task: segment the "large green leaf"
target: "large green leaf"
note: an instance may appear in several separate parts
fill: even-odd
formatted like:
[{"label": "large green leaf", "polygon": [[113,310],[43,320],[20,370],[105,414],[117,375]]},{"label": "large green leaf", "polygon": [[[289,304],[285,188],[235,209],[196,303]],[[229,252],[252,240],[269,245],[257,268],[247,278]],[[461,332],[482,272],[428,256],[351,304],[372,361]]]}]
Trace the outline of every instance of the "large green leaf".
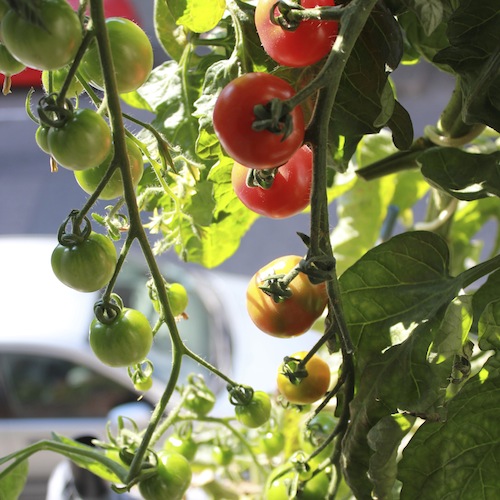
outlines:
[{"label": "large green leaf", "polygon": [[421,154],[418,159],[422,166],[421,171],[431,184],[442,189],[458,199],[469,201],[493,195],[500,196],[500,153],[482,154],[468,153],[458,148],[432,148]]},{"label": "large green leaf", "polygon": [[473,307],[474,321],[476,325],[474,331],[478,331],[478,323],[481,316],[489,303],[500,300],[500,270],[489,275],[488,279],[486,281],[474,294],[472,303]]},{"label": "large green leaf", "polygon": [[[409,421],[404,420],[401,414],[426,415],[435,418],[443,403],[453,366],[455,354],[461,352],[471,323],[471,314],[467,301],[459,300],[444,306],[426,321],[422,321],[402,343],[391,347],[371,360],[361,375],[356,396],[351,404],[351,424],[343,442],[343,462],[347,481],[357,498],[369,498],[372,492],[376,492],[376,498],[388,498],[396,478],[397,449],[401,440],[409,429]],[[389,435],[391,428],[394,434]]]},{"label": "large green leaf", "polygon": [[[478,375],[469,380],[458,394],[448,404],[446,421],[442,422],[425,422],[417,431],[404,451],[402,460],[399,465],[399,478],[403,483],[401,500],[453,500],[457,498],[475,500],[492,500],[498,497],[500,489],[500,477],[498,470],[500,459],[500,427],[498,423],[498,409],[500,405],[500,362],[495,356],[490,359]],[[500,324],[496,323],[497,330]]]},{"label": "large green leaf", "polygon": [[4,477],[0,481],[0,500],[17,500],[20,496],[25,486],[28,475],[28,459],[22,461]]},{"label": "large green leaf", "polygon": [[483,123],[500,132],[500,104],[498,96],[500,92],[500,11],[497,0],[485,0],[478,2],[471,0],[461,0],[459,8],[455,11],[449,19],[447,33],[450,45],[439,52],[433,59],[436,63],[449,65],[460,77],[460,84],[463,96],[463,107],[462,118],[467,123]]},{"label": "large green leaf", "polygon": [[446,242],[434,233],[418,231],[400,234],[372,249],[341,275],[340,280],[345,314],[353,342],[357,349],[357,361],[361,370],[369,360],[393,344],[394,327],[399,324],[406,328],[432,317],[441,308],[453,300],[462,286],[462,277],[453,278],[448,275],[449,254]]},{"label": "large green leaf", "polygon": [[179,61],[188,43],[188,39],[183,26],[178,26],[175,21],[175,19],[167,5],[166,0],[155,0],[154,23],[155,32],[158,40],[165,51],[174,60]]}]

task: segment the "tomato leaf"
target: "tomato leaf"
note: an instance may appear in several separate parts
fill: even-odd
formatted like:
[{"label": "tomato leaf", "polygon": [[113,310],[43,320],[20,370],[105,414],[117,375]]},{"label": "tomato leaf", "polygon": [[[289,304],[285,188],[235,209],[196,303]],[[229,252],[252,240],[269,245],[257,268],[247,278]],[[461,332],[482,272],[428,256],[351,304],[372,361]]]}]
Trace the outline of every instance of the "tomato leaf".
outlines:
[{"label": "tomato leaf", "polygon": [[410,10],[414,12],[419,20],[420,23],[423,28],[426,35],[429,36],[435,31],[442,21],[444,16],[445,8],[444,4],[447,3],[447,0],[404,0]]},{"label": "tomato leaf", "polygon": [[474,293],[472,302],[475,326],[472,331],[477,332],[479,328],[478,323],[487,305],[491,302],[499,300],[500,296],[499,292],[500,288],[500,271],[496,271],[490,275],[484,284]]},{"label": "tomato leaf", "polygon": [[[480,499],[492,498],[500,488],[500,478],[498,474],[498,457],[500,453],[500,428],[498,424],[498,408],[500,404],[500,362],[497,356],[493,356],[477,375],[468,381],[462,389],[448,404],[446,422],[425,422],[417,431],[404,451],[399,467],[399,478],[403,483],[401,494],[401,500],[429,498],[454,498],[458,497]],[[500,325],[496,322],[497,330]]]},{"label": "tomato leaf", "polygon": [[[375,484],[379,498],[387,498],[394,485],[396,477],[396,455],[399,442],[408,430],[408,422],[397,431],[395,436],[386,443],[389,462],[383,466],[382,457],[370,450],[370,439],[372,451],[374,449],[373,434],[377,432],[391,414],[407,413],[435,418],[441,411],[454,361],[454,354],[461,352],[463,338],[467,335],[471,321],[466,302],[456,301],[442,307],[429,317],[429,321],[423,320],[415,327],[404,341],[387,349],[373,358],[362,372],[357,393],[351,405],[351,425],[344,439],[343,460],[348,483],[358,499],[368,497]],[[443,339],[457,350],[445,349],[441,351],[442,356],[429,356],[433,351],[433,346],[442,345]]]},{"label": "tomato leaf", "polygon": [[479,3],[469,0],[462,0],[459,7],[450,18],[447,29],[447,34],[450,45],[442,50],[434,57],[434,61],[439,64],[448,64],[460,77],[460,86],[463,96],[463,118],[466,123],[483,123],[500,132],[500,103],[498,97],[500,90],[500,31],[498,27],[500,23],[500,13],[497,0],[486,0]]},{"label": "tomato leaf", "polygon": [[166,53],[173,59],[178,62],[179,62],[186,46],[188,41],[184,28],[176,24],[175,19],[167,5],[166,0],[155,0],[154,21],[154,27],[157,38]]},{"label": "tomato leaf", "polygon": [[27,480],[29,466],[28,465],[28,459],[22,461],[4,477],[0,481],[0,500],[15,500],[19,498],[23,490]]},{"label": "tomato leaf", "polygon": [[183,26],[196,33],[203,33],[212,30],[219,22],[222,18],[226,7],[226,0],[165,0],[177,24]]},{"label": "tomato leaf", "polygon": [[468,201],[486,197],[492,195],[500,196],[500,153],[482,154],[472,154],[456,148],[432,148],[419,156],[418,160],[422,165],[422,173],[431,184],[444,190],[456,198]]}]

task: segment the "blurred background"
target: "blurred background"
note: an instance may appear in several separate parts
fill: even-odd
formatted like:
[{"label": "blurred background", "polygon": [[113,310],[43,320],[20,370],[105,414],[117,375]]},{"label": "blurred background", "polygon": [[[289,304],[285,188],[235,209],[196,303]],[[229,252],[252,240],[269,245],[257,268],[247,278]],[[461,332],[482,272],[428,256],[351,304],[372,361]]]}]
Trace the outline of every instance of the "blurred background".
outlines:
[{"label": "blurred background", "polygon": [[[25,110],[25,99],[28,88],[15,86],[11,94],[0,97],[0,234],[56,234],[59,226],[71,209],[80,207],[87,197],[76,183],[72,172],[61,168],[56,174],[50,172],[48,157],[36,145],[34,135],[37,127],[27,116]],[[278,256],[293,253],[304,254],[304,247],[296,232],[308,232],[308,215],[301,215],[284,220],[271,220],[260,218],[243,239],[240,247],[234,256],[218,268],[230,272],[250,274]],[[414,124],[416,138],[421,134],[426,124],[435,124],[453,89],[453,78],[424,62],[414,66],[401,66],[393,76],[400,101],[410,114]],[[136,19],[150,35],[159,63],[165,56],[154,37],[153,16],[153,1],[135,0],[128,5],[135,13]],[[332,228],[335,222],[334,209],[332,205]],[[261,244],[265,237],[268,242],[265,246]],[[36,93],[32,102],[37,103]],[[175,254],[167,257],[176,259]]]}]

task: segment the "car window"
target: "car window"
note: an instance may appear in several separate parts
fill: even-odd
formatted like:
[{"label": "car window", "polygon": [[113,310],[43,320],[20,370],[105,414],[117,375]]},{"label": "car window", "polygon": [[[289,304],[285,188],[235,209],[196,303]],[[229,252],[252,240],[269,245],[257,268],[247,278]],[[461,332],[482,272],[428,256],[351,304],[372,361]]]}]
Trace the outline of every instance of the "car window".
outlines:
[{"label": "car window", "polygon": [[0,368],[5,388],[4,395],[9,411],[0,413],[0,418],[6,418],[10,411],[10,417],[21,418],[96,417],[105,417],[112,408],[120,404],[137,400],[137,394],[85,366],[79,365],[67,360],[41,355],[6,353],[0,356]]}]

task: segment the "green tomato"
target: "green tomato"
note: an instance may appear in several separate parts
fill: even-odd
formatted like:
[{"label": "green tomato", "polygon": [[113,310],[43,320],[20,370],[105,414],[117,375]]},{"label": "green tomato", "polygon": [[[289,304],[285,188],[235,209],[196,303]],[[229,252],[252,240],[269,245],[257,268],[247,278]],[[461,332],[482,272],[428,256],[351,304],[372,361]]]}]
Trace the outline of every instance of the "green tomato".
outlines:
[{"label": "green tomato", "polygon": [[35,139],[37,143],[41,150],[48,154],[50,154],[50,149],[48,143],[48,136],[49,128],[44,126],[39,126],[36,131],[35,135]]},{"label": "green tomato", "polygon": [[26,66],[13,57],[12,55],[4,45],[0,43],[0,73],[6,76],[11,76],[19,73],[24,70]]},{"label": "green tomato", "polygon": [[164,446],[164,451],[172,453],[178,453],[185,457],[189,461],[193,460],[196,454],[198,447],[198,443],[193,439],[191,435],[182,436],[177,434],[173,434],[165,441]]},{"label": "green tomato", "polygon": [[[52,92],[59,93],[68,75],[69,67],[64,67],[50,72],[46,70],[42,72],[42,84],[44,89],[47,93]],[[73,98],[79,96],[83,91],[84,89],[81,83],[74,77],[73,77],[66,93],[66,97]],[[50,84],[50,77],[52,77],[52,86],[49,90]]]},{"label": "green tomato", "polygon": [[108,156],[111,150],[112,141],[110,128],[104,118],[94,111],[86,108],[76,110],[71,118],[61,127],[51,127],[48,133],[48,145],[52,155],[57,163],[70,170],[83,170],[100,165]]},{"label": "green tomato", "polygon": [[[298,482],[297,473],[294,469],[282,475],[279,474],[288,467],[289,469],[289,464],[283,464],[271,472],[265,487],[265,500],[288,500],[292,498],[303,500],[324,500],[327,496],[330,480],[328,473],[324,471],[319,472],[308,480],[303,482]],[[299,485],[298,491],[294,492],[296,483]],[[295,492],[296,496],[292,496]]]},{"label": "green tomato", "polygon": [[212,453],[211,453],[213,461],[218,465],[223,467],[228,465],[232,462],[234,455],[233,450],[229,446],[225,445],[215,445],[212,449]]},{"label": "green tomato", "polygon": [[145,359],[151,348],[153,339],[152,329],[147,318],[139,311],[127,308],[123,308],[113,321],[108,324],[102,323],[95,317],[90,326],[89,335],[90,346],[98,359],[105,364],[113,367],[128,366],[141,362]]},{"label": "green tomato", "polygon": [[285,444],[285,435],[277,429],[272,430],[274,431],[268,431],[265,435],[261,437],[260,441],[262,448],[268,457],[273,457],[277,455],[283,451]]},{"label": "green tomato", "polygon": [[244,405],[238,403],[235,407],[235,414],[238,421],[245,426],[251,428],[258,428],[269,420],[271,412],[271,401],[269,396],[267,393],[260,391],[255,391],[253,395],[252,399],[249,403]]},{"label": "green tomato", "polygon": [[[99,184],[106,172],[112,160],[113,152],[111,152],[107,159],[97,167],[84,170],[79,170],[74,172],[75,178],[82,189],[89,194],[93,193]],[[144,171],[143,165],[142,152],[132,139],[126,138],[127,150],[133,185],[135,189],[139,183]],[[118,197],[123,196],[124,191],[121,170],[117,168],[100,194],[99,198],[105,200],[110,200]]]},{"label": "green tomato", "polygon": [[202,391],[193,392],[189,394],[185,401],[185,407],[193,412],[199,416],[205,416],[210,413],[213,408],[215,404],[215,396],[212,391],[206,388]]},{"label": "green tomato", "polygon": [[3,17],[1,27],[3,43],[15,58],[29,67],[41,70],[52,70],[60,68],[70,63],[74,58],[82,40],[82,28],[78,16],[66,0],[40,0],[37,5],[41,23],[36,24],[26,19],[14,10],[9,10]]},{"label": "green tomato", "polygon": [[153,384],[153,380],[152,377],[145,377],[143,378],[137,379],[134,383],[134,387],[136,391],[142,392],[146,392],[151,388]]},{"label": "green tomato", "polygon": [[83,292],[94,292],[105,286],[111,279],[115,270],[117,258],[116,249],[112,241],[107,237],[101,234],[91,232],[87,239],[80,243],[75,243],[68,246],[58,244],[51,255],[51,263],[54,274],[63,283],[71,288]]},{"label": "green tomato", "polygon": [[[147,79],[153,67],[153,50],[148,37],[142,29],[130,20],[122,18],[113,17],[106,20],[106,24],[108,32],[117,85],[119,93],[132,92],[141,86]],[[83,74],[87,77],[92,85],[100,89],[104,88],[104,83],[97,46],[94,41],[85,54],[81,66]]]},{"label": "green tomato", "polygon": [[[311,419],[300,435],[299,433],[299,444],[304,451],[309,454],[313,452],[333,431],[337,423],[337,419],[333,413],[323,410]],[[320,462],[329,457],[330,457],[334,449],[334,442],[332,441],[324,450],[314,457],[315,461]]]},{"label": "green tomato", "polygon": [[6,2],[6,0],[0,0],[0,22],[8,11],[9,11],[10,7],[9,6]]},{"label": "green tomato", "polygon": [[181,500],[190,485],[192,477],[192,471],[188,460],[183,456],[177,453],[172,453],[158,452],[158,459],[157,474],[139,482],[139,491],[145,500]]}]

